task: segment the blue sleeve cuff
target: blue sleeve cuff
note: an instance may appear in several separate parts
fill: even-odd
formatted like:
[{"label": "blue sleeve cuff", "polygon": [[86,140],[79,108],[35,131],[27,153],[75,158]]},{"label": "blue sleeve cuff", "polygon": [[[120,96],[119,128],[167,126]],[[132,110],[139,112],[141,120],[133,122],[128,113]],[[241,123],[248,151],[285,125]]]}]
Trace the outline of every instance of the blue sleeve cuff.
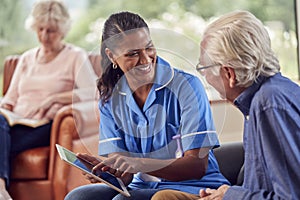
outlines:
[{"label": "blue sleeve cuff", "polygon": [[186,134],[181,136],[183,148],[184,151],[197,148],[204,148],[202,147],[211,148],[215,148],[220,146],[216,131],[201,131],[203,132],[198,132]]},{"label": "blue sleeve cuff", "polygon": [[244,199],[246,195],[245,193],[247,193],[247,190],[246,190],[240,186],[231,186],[226,192],[224,196],[223,195],[223,200],[229,200],[234,199],[239,200],[240,198],[240,200]]},{"label": "blue sleeve cuff", "polygon": [[98,150],[98,154],[103,156],[107,155],[111,153],[122,152],[128,152],[125,149],[123,141],[123,139],[119,137],[114,137],[116,138],[110,138],[102,140],[99,141]]}]

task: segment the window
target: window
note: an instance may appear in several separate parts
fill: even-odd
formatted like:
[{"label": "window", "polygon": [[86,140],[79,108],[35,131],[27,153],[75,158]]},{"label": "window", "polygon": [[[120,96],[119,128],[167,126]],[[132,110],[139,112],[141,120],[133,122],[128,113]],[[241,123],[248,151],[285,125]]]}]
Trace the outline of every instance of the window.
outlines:
[{"label": "window", "polygon": [[[197,74],[194,68],[198,60],[199,52],[199,44],[202,32],[206,25],[208,23],[217,16],[230,11],[237,10],[248,10],[264,22],[269,32],[272,42],[272,46],[280,61],[282,73],[294,80],[298,82],[300,72],[299,64],[300,62],[298,45],[299,31],[297,35],[297,30],[300,26],[300,21],[295,19],[300,17],[297,12],[300,8],[300,6],[297,0],[292,1],[272,0],[267,1],[255,0],[240,0],[230,4],[225,0],[167,0],[163,1],[159,0],[146,1],[134,0],[129,1],[125,0],[112,1],[104,0],[64,0],[70,11],[73,21],[72,29],[66,38],[67,42],[73,43],[84,48],[88,51],[99,51],[99,39],[104,21],[111,13],[124,10],[128,10],[140,14],[147,22],[151,29],[153,39],[160,55],[168,60],[176,67]],[[0,60],[2,64],[5,56],[13,54],[20,54],[26,50],[38,45],[35,35],[36,34],[24,31],[24,21],[30,10],[35,0],[2,0],[0,11],[2,17],[0,17]],[[209,86],[205,84],[208,89],[208,95],[212,98],[217,95],[213,90],[209,90]],[[1,66],[0,72],[3,71]],[[2,89],[1,82],[0,87]]]},{"label": "window", "polygon": [[[242,9],[249,10],[265,23],[268,29],[272,40],[273,49],[280,59],[283,74],[295,80],[299,78],[297,47],[296,20],[296,12],[297,1],[289,1],[284,3],[280,0],[263,1],[255,0],[251,1],[243,0],[230,4],[225,0],[204,0],[200,1],[192,0],[167,0],[163,2],[158,0],[154,0],[150,3],[145,1],[133,0],[129,2],[124,0],[109,3],[105,0],[79,0],[75,1],[69,0],[64,0],[70,11],[73,21],[73,27],[66,40],[90,50],[99,45],[99,37],[101,33],[101,26],[109,14],[121,10],[129,10],[141,14],[147,21],[152,29],[156,29],[155,33],[159,32],[159,28],[163,34],[160,37],[156,36],[156,45],[161,46],[163,51],[177,53],[193,64],[197,61],[195,50],[191,46],[197,46],[201,38],[201,33],[206,24],[215,17],[227,12],[238,9]],[[12,1],[8,0],[3,0],[3,4],[1,7],[1,12],[4,17],[1,18],[0,39],[1,62],[6,55],[18,53],[19,54],[31,47],[37,45],[35,35],[24,30],[24,21],[29,12],[31,7],[35,0],[16,0]],[[181,38],[182,43],[174,42],[174,38]],[[167,37],[169,34],[173,37]]]}]

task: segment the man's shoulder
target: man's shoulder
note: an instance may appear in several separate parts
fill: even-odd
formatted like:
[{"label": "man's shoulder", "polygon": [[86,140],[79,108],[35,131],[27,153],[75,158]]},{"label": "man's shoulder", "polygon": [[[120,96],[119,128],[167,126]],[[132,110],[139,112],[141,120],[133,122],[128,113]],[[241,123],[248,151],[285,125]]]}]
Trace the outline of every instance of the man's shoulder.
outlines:
[{"label": "man's shoulder", "polygon": [[300,87],[294,82],[288,78],[283,76],[279,73],[269,78],[265,82],[261,87],[259,91],[257,92],[260,92],[264,94],[266,96],[276,96],[281,94],[285,94],[288,95],[292,93],[296,93],[300,94]]},{"label": "man's shoulder", "polygon": [[262,84],[260,88],[256,93],[254,97],[253,102],[256,102],[256,104],[260,104],[261,106],[268,107],[277,107],[280,105],[284,105],[292,101],[296,102],[300,105],[299,97],[300,95],[300,87],[295,83],[289,79],[278,74],[277,76],[271,77],[263,84]]}]

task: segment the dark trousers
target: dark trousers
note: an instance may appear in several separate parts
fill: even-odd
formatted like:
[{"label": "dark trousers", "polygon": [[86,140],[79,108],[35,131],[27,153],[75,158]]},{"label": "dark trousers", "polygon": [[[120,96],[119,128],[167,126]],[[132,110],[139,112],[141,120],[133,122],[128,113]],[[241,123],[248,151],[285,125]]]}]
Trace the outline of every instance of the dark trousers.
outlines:
[{"label": "dark trousers", "polygon": [[19,153],[28,149],[45,146],[49,146],[50,142],[50,136],[52,121],[45,125],[35,128],[28,127],[23,125],[16,125],[12,127],[9,126],[5,118],[0,114],[0,177],[5,179],[8,187],[9,182],[10,172],[11,158],[15,156]]}]

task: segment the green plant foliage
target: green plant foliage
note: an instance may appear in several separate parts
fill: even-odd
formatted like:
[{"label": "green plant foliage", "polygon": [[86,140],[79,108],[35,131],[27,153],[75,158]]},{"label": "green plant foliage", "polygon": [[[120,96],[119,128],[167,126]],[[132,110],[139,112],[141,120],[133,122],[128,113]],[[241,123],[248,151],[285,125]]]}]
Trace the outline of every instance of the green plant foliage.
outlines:
[{"label": "green plant foliage", "polygon": [[[151,26],[159,24],[163,28],[173,31],[175,37],[177,32],[183,37],[187,38],[197,44],[201,38],[201,33],[206,23],[214,19],[214,17],[233,10],[249,10],[267,25],[276,26],[276,31],[271,32],[273,35],[272,44],[275,51],[278,55],[281,62],[283,73],[293,78],[297,78],[298,71],[297,66],[297,43],[295,31],[295,24],[294,1],[278,0],[238,0],[163,0],[79,0],[75,1],[86,1],[87,7],[82,9],[81,15],[74,21],[72,28],[65,40],[68,42],[73,43],[84,48],[89,52],[99,46],[102,26],[105,19],[112,13],[126,10],[140,14]],[[28,49],[38,45],[35,34],[24,30],[24,21],[30,9],[28,6],[35,0],[1,0],[0,13],[0,62],[3,63],[5,56],[12,54],[20,54]],[[188,48],[179,42],[175,45],[173,40],[163,40],[160,38],[155,38],[161,46],[168,46],[171,48],[180,48],[184,49]],[[0,74],[2,71],[2,64],[0,70]],[[190,51],[188,49],[184,52]]]}]

